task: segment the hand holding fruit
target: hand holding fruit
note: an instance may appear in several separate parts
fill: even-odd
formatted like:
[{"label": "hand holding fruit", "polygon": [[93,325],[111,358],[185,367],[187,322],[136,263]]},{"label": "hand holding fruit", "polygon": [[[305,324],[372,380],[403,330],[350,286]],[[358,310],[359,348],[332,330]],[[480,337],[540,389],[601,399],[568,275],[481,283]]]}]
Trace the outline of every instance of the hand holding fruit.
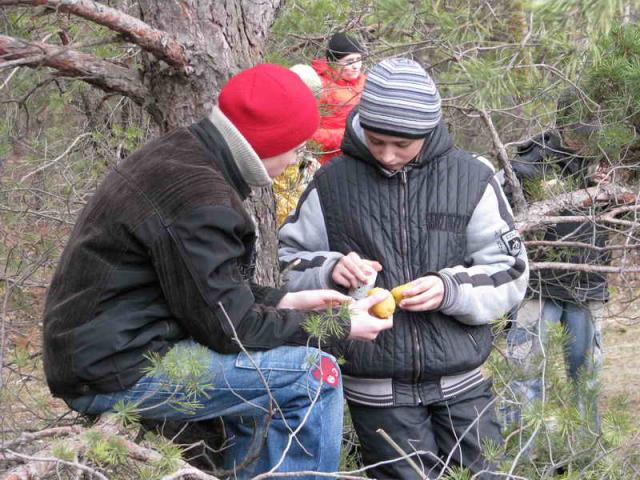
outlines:
[{"label": "hand holding fruit", "polygon": [[382,270],[382,266],[379,262],[365,259],[362,259],[356,252],[350,252],[339,260],[334,267],[332,273],[332,280],[337,284],[347,288],[356,288],[363,284],[367,284],[369,276],[374,272],[378,272]]},{"label": "hand holding fruit", "polygon": [[349,309],[351,318],[351,331],[348,338],[352,340],[374,340],[381,331],[391,328],[393,325],[393,317],[382,319],[374,317],[369,313],[371,308],[390,297],[389,292],[385,290],[382,292],[377,292],[361,300],[353,302],[349,305]]},{"label": "hand holding fruit", "polygon": [[441,278],[436,275],[428,275],[417,279],[406,284],[398,286],[391,291],[399,307],[405,310],[415,312],[436,310],[442,303],[444,296],[444,284]]},{"label": "hand holding fruit", "polygon": [[367,295],[372,296],[377,294],[380,292],[384,292],[386,296],[380,301],[371,307],[369,312],[376,317],[382,319],[386,319],[392,316],[395,310],[396,304],[391,292],[385,289],[381,288],[372,288]]}]

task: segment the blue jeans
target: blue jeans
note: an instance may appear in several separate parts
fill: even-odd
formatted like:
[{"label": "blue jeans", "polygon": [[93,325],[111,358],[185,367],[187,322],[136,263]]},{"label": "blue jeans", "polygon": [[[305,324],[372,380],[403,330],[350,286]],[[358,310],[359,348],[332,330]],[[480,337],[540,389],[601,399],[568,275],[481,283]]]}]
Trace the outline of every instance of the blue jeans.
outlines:
[{"label": "blue jeans", "polygon": [[[225,451],[225,468],[234,469],[249,455],[257,454],[257,459],[248,466],[236,472],[237,478],[246,478],[269,470],[278,465],[275,471],[282,472],[310,471],[319,472],[332,472],[338,469],[342,433],[343,411],[342,384],[338,367],[334,358],[313,348],[287,346],[265,351],[224,355],[201,347],[190,339],[177,344],[174,348],[187,349],[199,349],[204,352],[207,371],[207,388],[194,397],[182,386],[165,377],[145,376],[129,389],[114,393],[90,395],[66,401],[70,407],[83,413],[100,414],[112,409],[116,402],[123,400],[137,404],[141,417],[156,420],[198,421],[223,416],[227,432],[229,447]],[[275,412],[268,422],[269,395],[262,378],[268,383]],[[176,402],[195,401],[199,405],[194,409],[180,408]],[[266,429],[267,433],[264,445],[260,444]]]},{"label": "blue jeans", "polygon": [[510,387],[517,401],[502,409],[504,425],[520,423],[521,409],[532,401],[542,399],[542,356],[550,324],[562,324],[568,339],[564,351],[565,365],[568,377],[577,385],[581,374],[586,376],[586,388],[581,390],[576,389],[576,404],[581,413],[597,427],[599,423],[596,396],[598,375],[602,364],[602,351],[601,324],[604,306],[603,302],[591,301],[580,304],[543,298],[526,300],[519,310],[517,320],[507,335],[507,359],[512,366],[520,370],[521,378],[510,383]]}]

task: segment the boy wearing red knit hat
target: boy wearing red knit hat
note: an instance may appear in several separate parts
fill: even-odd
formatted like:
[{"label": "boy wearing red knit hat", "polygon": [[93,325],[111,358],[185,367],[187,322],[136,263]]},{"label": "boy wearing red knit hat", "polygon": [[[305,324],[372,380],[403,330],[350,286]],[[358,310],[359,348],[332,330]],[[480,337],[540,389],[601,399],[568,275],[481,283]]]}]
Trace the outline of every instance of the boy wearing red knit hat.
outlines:
[{"label": "boy wearing red knit hat", "polygon": [[316,338],[302,327],[310,312],[346,302],[348,298],[333,290],[315,290],[293,293],[253,284],[255,225],[241,204],[253,187],[264,187],[298,157],[296,152],[316,130],[320,121],[315,98],[294,72],[264,63],[232,77],[220,92],[219,105],[201,122],[173,131],[145,145],[108,174],[77,221],[51,283],[44,312],[44,367],[52,395],[63,398],[72,409],[95,416],[111,410],[118,402],[134,403],[143,419],[197,421],[223,416],[229,433],[229,447],[225,451],[225,463],[241,479],[267,470],[328,472],[337,470],[342,427],[341,377],[334,358],[308,345],[328,344],[345,339],[370,340],[393,323],[369,317],[368,310],[380,297],[351,303],[337,315],[325,315],[332,324],[321,338]]}]

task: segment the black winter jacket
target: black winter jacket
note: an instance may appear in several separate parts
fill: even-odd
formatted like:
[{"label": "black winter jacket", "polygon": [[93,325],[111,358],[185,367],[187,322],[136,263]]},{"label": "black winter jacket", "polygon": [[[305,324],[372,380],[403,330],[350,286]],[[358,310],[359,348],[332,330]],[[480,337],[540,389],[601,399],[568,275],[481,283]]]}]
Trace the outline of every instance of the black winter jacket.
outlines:
[{"label": "black winter jacket", "polygon": [[[249,349],[269,349],[286,343],[305,344],[309,338],[299,325],[307,317],[299,311],[275,309],[285,291],[254,285],[249,281],[253,272],[255,232],[253,221],[243,207],[242,200],[250,192],[247,175],[238,168],[239,162],[252,162],[258,178],[250,180],[266,183],[270,181],[259,159],[242,138],[234,138],[231,143],[208,118],[189,128],[180,128],[144,146],[109,173],[78,219],[51,283],[44,312],[44,369],[53,395],[71,398],[87,394],[123,390],[137,382],[149,362],[144,355],[151,352],[164,353],[180,339],[190,337],[218,352],[229,353],[241,351],[229,323],[218,303],[223,305],[243,345]],[[228,121],[216,108],[214,121],[226,127]]]},{"label": "black winter jacket", "polygon": [[[513,170],[521,181],[534,180],[542,181],[560,178],[574,188],[588,188],[588,161],[563,145],[560,137],[555,131],[549,131],[519,146],[516,156],[513,160]],[[609,295],[606,276],[595,272],[576,272],[546,269],[537,271],[531,274],[529,296],[579,303],[592,300],[597,301],[606,301]],[[608,232],[603,226],[588,220],[582,223],[558,223],[547,228],[543,240],[587,243],[599,247],[604,247],[608,239]],[[610,254],[592,249],[573,247],[559,250],[546,248],[541,252],[531,251],[534,261],[546,261],[551,260],[572,263],[596,265],[607,265],[610,261]],[[595,206],[561,210],[559,216],[593,216],[596,211]]]},{"label": "black winter jacket", "polygon": [[[398,172],[383,170],[362,141],[356,109],[350,117],[342,147],[345,156],[335,158],[318,171],[312,183],[303,195],[295,212],[281,228],[279,257],[283,263],[300,260],[287,274],[287,287],[293,290],[331,286],[331,271],[342,256],[354,251],[364,258],[378,260],[384,267],[377,277],[376,286],[391,288],[429,274],[440,275],[445,285],[445,297],[438,311],[413,313],[399,309],[394,315],[394,328],[381,333],[374,342],[349,342],[333,353],[344,355],[347,361],[343,367],[345,375],[370,379],[393,379],[393,404],[413,404],[443,393],[433,387],[443,377],[461,374],[476,368],[484,362],[491,349],[492,339],[489,322],[522,301],[527,279],[526,257],[522,248],[510,250],[503,238],[513,238],[513,222],[501,189],[493,179],[493,169],[488,163],[454,147],[444,124],[440,124],[428,138],[417,158]],[[388,394],[380,385],[378,398]]]}]

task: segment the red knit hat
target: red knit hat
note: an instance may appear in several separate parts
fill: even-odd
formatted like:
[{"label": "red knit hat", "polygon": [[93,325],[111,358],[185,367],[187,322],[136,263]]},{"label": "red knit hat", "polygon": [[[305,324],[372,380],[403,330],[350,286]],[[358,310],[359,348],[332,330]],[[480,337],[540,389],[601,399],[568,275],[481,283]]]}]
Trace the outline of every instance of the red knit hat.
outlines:
[{"label": "red knit hat", "polygon": [[310,90],[295,73],[283,67],[272,64],[261,64],[233,76],[223,87],[219,96],[219,107],[225,115],[242,134],[261,159],[272,157],[291,150],[311,137],[319,126],[320,118],[316,99]]}]

